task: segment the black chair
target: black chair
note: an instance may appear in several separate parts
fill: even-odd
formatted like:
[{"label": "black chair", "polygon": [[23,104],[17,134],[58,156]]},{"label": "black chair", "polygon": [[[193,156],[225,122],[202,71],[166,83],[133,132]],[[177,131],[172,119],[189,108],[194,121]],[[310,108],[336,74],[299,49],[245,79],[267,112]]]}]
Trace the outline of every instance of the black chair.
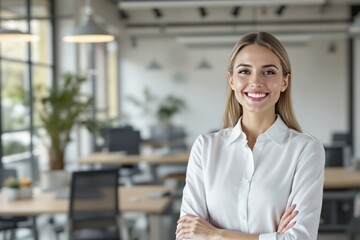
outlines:
[{"label": "black chair", "polygon": [[0,220],[0,232],[4,232],[3,238],[4,240],[8,239],[7,236],[7,231],[10,231],[10,235],[9,239],[11,240],[15,239],[15,231],[17,228],[17,224],[16,222],[8,221],[4,221]]},{"label": "black chair", "polygon": [[[103,133],[105,141],[105,146],[109,152],[122,152],[127,155],[135,155],[140,154],[140,149],[141,139],[140,132],[133,129],[130,125],[125,127],[113,128],[107,128],[103,129]],[[121,165],[119,169],[120,173],[120,177],[126,180],[129,185],[133,185],[132,177],[136,174],[141,172],[137,165]]]},{"label": "black chair", "polygon": [[[73,172],[72,176],[70,194],[70,203],[68,215],[69,231],[69,239],[115,239],[120,240],[119,214],[118,179],[118,171],[114,169],[112,170],[97,170]],[[60,233],[59,228],[55,232]]]},{"label": "black chair", "polygon": [[[10,228],[11,230],[15,230],[18,228],[27,228],[32,230],[34,235],[36,235],[36,226],[32,225],[34,224],[33,220],[28,217],[24,216],[0,216],[0,230],[10,230],[6,228]],[[3,186],[3,183],[7,178],[12,177],[17,177],[17,173],[16,169],[10,169],[0,168],[0,188],[4,187]],[[15,231],[12,231],[11,236],[13,236]]]},{"label": "black chair", "polygon": [[360,235],[360,217],[357,217],[352,219],[350,225],[349,224],[348,234],[349,240],[356,240],[356,236],[359,235]]},{"label": "black chair", "polygon": [[343,145],[329,145],[331,146],[326,146],[324,147],[325,151],[325,166],[328,167],[343,167],[344,165],[345,154]]}]

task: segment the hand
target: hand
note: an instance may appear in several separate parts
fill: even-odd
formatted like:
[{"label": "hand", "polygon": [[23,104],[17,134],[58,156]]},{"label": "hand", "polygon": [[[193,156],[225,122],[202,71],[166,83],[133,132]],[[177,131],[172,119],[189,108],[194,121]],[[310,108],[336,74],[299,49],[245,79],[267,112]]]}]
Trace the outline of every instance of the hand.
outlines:
[{"label": "hand", "polygon": [[296,205],[294,204],[291,206],[290,206],[282,216],[280,220],[280,223],[278,227],[277,232],[282,233],[284,233],[291,228],[296,224],[296,221],[290,223],[298,213],[298,211],[294,211],[296,207]]},{"label": "hand", "polygon": [[210,240],[215,236],[218,229],[216,228],[208,222],[200,217],[196,216],[189,215],[185,215],[179,219],[177,223],[178,223],[176,231],[176,240],[181,240],[189,238],[194,239],[203,239]]}]

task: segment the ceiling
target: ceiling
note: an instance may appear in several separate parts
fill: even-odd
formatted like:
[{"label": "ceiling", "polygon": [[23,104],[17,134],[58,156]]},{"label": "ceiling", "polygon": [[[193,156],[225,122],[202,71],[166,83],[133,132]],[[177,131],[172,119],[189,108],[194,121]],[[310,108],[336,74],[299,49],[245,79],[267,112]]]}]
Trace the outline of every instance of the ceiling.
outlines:
[{"label": "ceiling", "polygon": [[354,12],[359,9],[353,5],[360,5],[360,0],[236,0],[226,0],[222,1],[206,0],[189,1],[165,0],[161,1],[147,0],[126,0],[114,1],[119,10],[119,16],[129,36],[143,37],[190,36],[194,37],[223,36],[229,36],[236,35],[255,30],[262,30],[282,34],[299,34],[326,35],[330,34],[335,35],[346,35],[353,18]]}]

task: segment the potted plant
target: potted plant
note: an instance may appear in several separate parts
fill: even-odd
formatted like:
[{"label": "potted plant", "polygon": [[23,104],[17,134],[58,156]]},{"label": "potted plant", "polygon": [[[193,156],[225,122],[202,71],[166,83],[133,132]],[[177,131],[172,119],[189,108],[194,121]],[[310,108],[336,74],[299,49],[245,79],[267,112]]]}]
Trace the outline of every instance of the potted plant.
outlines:
[{"label": "potted plant", "polygon": [[47,144],[50,167],[51,170],[64,169],[64,157],[66,146],[71,140],[70,133],[75,125],[83,125],[90,129],[94,129],[94,124],[91,118],[90,114],[92,107],[93,100],[92,97],[86,95],[81,92],[81,86],[86,82],[86,77],[75,75],[69,73],[64,75],[63,76],[63,83],[60,85],[49,90],[49,94],[41,99],[42,112],[40,110],[40,119],[46,132],[47,137],[49,138],[49,142]]},{"label": "potted plant", "polygon": [[[180,128],[175,129],[171,121],[174,115],[178,114],[181,111],[186,108],[186,104],[184,100],[179,97],[172,95],[171,94],[159,100],[151,93],[149,89],[145,88],[143,92],[144,99],[142,100],[137,98],[133,96],[128,96],[127,99],[129,101],[135,106],[141,110],[143,115],[147,115],[149,117],[156,116],[157,122],[150,127],[150,139],[154,141],[154,146],[157,146],[159,143],[155,141],[170,141],[174,132],[179,130]],[[183,138],[185,135],[184,131],[180,134],[176,133],[179,137]]]},{"label": "potted plant", "polygon": [[20,183],[18,179],[14,177],[8,177],[4,182],[4,192],[7,199],[11,200],[15,200],[19,198],[19,193]]},{"label": "potted plant", "polygon": [[32,197],[32,183],[31,179],[26,177],[23,177],[19,179],[20,188],[19,189],[19,198],[22,199],[27,199]]},{"label": "potted plant", "polygon": [[160,102],[157,112],[157,116],[160,121],[166,123],[166,124],[170,124],[171,119],[175,114],[184,109],[186,105],[184,101],[180,98],[176,97],[172,95],[168,95],[162,102]]},{"label": "potted plant", "polygon": [[[91,117],[91,113],[93,101],[92,97],[82,93],[81,88],[86,81],[86,77],[81,76],[68,73],[63,75],[63,81],[55,87],[48,90],[48,94],[40,99],[39,113],[40,119],[44,128],[47,141],[45,143],[48,150],[49,162],[49,166],[50,170],[63,170],[65,165],[65,151],[68,143],[72,140],[70,136],[72,130],[74,126],[79,125],[85,126],[92,131],[95,129],[95,124]],[[43,186],[43,188],[48,188],[52,186]],[[53,182],[57,185],[56,181]],[[50,176],[51,179],[54,176]]]}]

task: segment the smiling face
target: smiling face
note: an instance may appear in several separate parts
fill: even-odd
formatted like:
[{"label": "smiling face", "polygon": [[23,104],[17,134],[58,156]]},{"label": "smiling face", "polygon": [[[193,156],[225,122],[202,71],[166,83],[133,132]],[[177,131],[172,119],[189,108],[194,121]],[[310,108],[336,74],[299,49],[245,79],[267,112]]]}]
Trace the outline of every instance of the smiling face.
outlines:
[{"label": "smiling face", "polygon": [[280,60],[270,49],[256,44],[252,44],[242,48],[235,58],[232,74],[228,72],[228,77],[229,85],[234,92],[237,100],[243,108],[243,115],[255,113],[256,114],[275,115],[275,105],[279,98],[281,92],[286,90],[287,87],[290,80],[290,75],[288,74],[284,76]]}]

